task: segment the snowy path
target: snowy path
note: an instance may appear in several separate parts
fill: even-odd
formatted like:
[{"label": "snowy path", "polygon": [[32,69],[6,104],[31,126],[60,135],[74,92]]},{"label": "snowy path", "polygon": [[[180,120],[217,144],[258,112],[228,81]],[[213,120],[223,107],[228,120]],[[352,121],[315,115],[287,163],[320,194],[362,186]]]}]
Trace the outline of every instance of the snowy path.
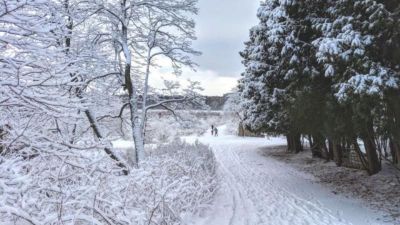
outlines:
[{"label": "snowy path", "polygon": [[[208,134],[197,139],[201,142],[210,145],[215,153],[219,166],[219,174],[222,179],[221,187],[212,206],[201,218],[193,218],[187,224],[202,225],[270,225],[333,224],[384,224],[376,219],[381,215],[363,207],[360,202],[335,195],[319,185],[311,182],[311,177],[296,171],[287,165],[270,158],[260,156],[259,148],[285,144],[285,140],[277,139],[247,138],[225,135],[214,137]],[[192,142],[198,138],[188,136],[187,141]],[[222,128],[219,133],[224,133]]]}]

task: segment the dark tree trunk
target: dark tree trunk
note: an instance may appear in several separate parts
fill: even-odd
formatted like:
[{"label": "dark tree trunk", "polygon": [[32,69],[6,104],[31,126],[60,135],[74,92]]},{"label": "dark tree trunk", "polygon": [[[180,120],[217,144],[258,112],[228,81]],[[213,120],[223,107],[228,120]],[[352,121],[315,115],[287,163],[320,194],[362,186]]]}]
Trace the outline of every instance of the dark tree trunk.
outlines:
[{"label": "dark tree trunk", "polygon": [[368,162],[368,171],[370,175],[376,174],[377,173],[381,170],[381,166],[378,155],[376,150],[376,146],[374,140],[370,138],[366,137],[367,138],[363,138],[363,141],[365,146],[366,154]]},{"label": "dark tree trunk", "polygon": [[397,88],[397,90],[390,90],[386,92],[385,99],[387,102],[387,116],[390,123],[389,129],[391,137],[389,141],[390,150],[391,156],[392,154],[393,164],[394,164],[400,167],[400,102],[399,100],[400,92]]},{"label": "dark tree trunk", "polygon": [[337,166],[342,166],[343,160],[343,150],[341,145],[335,141],[332,141],[332,146],[333,158]]},{"label": "dark tree trunk", "polygon": [[388,139],[383,139],[385,140],[382,140],[383,157],[386,159],[388,158],[388,148],[387,150],[388,144]]},{"label": "dark tree trunk", "polygon": [[333,160],[334,158],[333,145],[333,141],[330,139],[328,139],[328,152],[329,160]]},{"label": "dark tree trunk", "polygon": [[364,155],[360,149],[359,145],[357,141],[357,138],[353,138],[353,141],[352,141],[356,152],[359,157],[360,160],[362,164],[364,169],[368,170],[368,162]]},{"label": "dark tree trunk", "polygon": [[363,136],[362,139],[364,143],[367,158],[368,162],[368,171],[370,175],[376,174],[377,173],[381,170],[381,166],[378,155],[377,153],[373,127],[372,123],[371,121],[368,125],[367,123],[367,128],[366,135]]},{"label": "dark tree trunk", "polygon": [[295,153],[299,153],[299,152],[303,151],[303,147],[301,141],[301,136],[300,134],[296,134],[292,137],[294,137],[294,142],[295,146],[294,151],[295,149]]},{"label": "dark tree trunk", "polygon": [[392,163],[395,164],[395,165],[400,163],[400,145],[395,142],[395,141],[391,139],[390,142],[390,148],[392,159]]},{"label": "dark tree trunk", "polygon": [[[104,150],[109,157],[113,160],[114,160],[117,166],[121,168],[124,175],[128,175],[129,171],[124,163],[122,163],[118,157],[114,154],[110,148],[106,147],[105,146]],[[86,110],[85,113],[90,123],[92,129],[95,134],[99,139],[103,139],[104,138],[101,133],[98,127],[95,119],[92,115],[89,110]]]},{"label": "dark tree trunk", "polygon": [[243,122],[239,122],[238,129],[238,136],[242,137],[246,136],[245,135],[244,129]]},{"label": "dark tree trunk", "polygon": [[287,151],[290,152],[292,151],[292,139],[290,135],[291,134],[287,134],[286,136],[287,142]]},{"label": "dark tree trunk", "polygon": [[395,142],[395,147],[396,145],[395,151],[396,155],[395,153],[396,157],[395,157],[396,159],[396,165],[400,167],[400,144]]},{"label": "dark tree trunk", "polygon": [[325,140],[326,140],[324,136],[320,134],[317,134],[313,135],[313,137],[314,142],[312,148],[313,157],[317,157],[327,159],[325,160],[329,160],[329,154],[326,145]]},{"label": "dark tree trunk", "polygon": [[[393,143],[394,149],[393,150],[394,152],[393,157],[396,159],[395,164],[396,165],[400,167],[400,135],[397,135],[396,139],[392,141],[394,142]],[[399,130],[400,128],[400,127],[398,128]]]},{"label": "dark tree trunk", "polygon": [[286,136],[288,145],[288,152],[299,153],[301,151],[303,151],[303,147],[301,143],[301,135],[297,133],[295,134],[291,133]]},{"label": "dark tree trunk", "polygon": [[313,145],[312,135],[311,137],[311,135],[308,135],[309,144],[310,150]]},{"label": "dark tree trunk", "polygon": [[[0,127],[0,141],[4,139],[2,138],[4,138],[6,134],[6,130],[4,128]],[[4,149],[4,147],[0,142],[0,155],[1,155]]]}]

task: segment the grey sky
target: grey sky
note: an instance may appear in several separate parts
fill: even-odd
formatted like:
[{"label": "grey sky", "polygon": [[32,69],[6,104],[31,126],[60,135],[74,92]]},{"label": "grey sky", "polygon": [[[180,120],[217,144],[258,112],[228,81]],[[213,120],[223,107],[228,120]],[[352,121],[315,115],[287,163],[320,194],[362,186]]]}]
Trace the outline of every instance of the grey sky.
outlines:
[{"label": "grey sky", "polygon": [[238,54],[244,47],[243,42],[248,39],[249,28],[257,23],[256,13],[259,5],[259,0],[199,0],[199,5],[200,11],[199,15],[196,19],[197,23],[197,32],[198,40],[195,44],[196,48],[203,52],[203,55],[197,59],[201,70],[211,70],[215,72],[220,76],[233,77],[239,77],[240,72],[242,72],[241,60]]},{"label": "grey sky", "polygon": [[203,54],[194,60],[200,65],[196,72],[188,69],[184,69],[182,76],[178,78],[171,74],[169,70],[162,70],[154,71],[160,75],[155,77],[150,83],[156,87],[162,87],[163,82],[162,79],[177,80],[183,83],[188,79],[199,81],[204,89],[203,94],[208,95],[222,95],[230,91],[237,86],[237,81],[243,69],[239,53],[244,47],[244,42],[248,39],[249,29],[257,23],[256,13],[259,5],[259,0],[199,0],[200,14],[196,17],[197,27],[197,34],[198,40],[194,43],[195,50],[200,50]]}]

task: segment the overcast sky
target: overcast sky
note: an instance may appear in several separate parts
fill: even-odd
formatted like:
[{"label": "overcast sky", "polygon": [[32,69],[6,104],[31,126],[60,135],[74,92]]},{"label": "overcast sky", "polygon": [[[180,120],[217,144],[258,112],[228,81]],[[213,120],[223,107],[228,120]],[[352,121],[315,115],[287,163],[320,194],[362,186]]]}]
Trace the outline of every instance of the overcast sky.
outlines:
[{"label": "overcast sky", "polygon": [[[196,72],[185,70],[180,79],[188,79],[197,80],[201,82],[204,89],[204,94],[209,95],[221,95],[228,92],[235,87],[240,74],[243,70],[239,53],[244,47],[244,42],[248,39],[249,29],[257,23],[256,13],[259,5],[259,0],[199,0],[199,14],[196,18],[197,24],[197,35],[198,39],[194,44],[195,49],[201,51],[202,55],[195,60],[200,66]],[[164,78],[169,79],[168,75],[164,74]]]}]

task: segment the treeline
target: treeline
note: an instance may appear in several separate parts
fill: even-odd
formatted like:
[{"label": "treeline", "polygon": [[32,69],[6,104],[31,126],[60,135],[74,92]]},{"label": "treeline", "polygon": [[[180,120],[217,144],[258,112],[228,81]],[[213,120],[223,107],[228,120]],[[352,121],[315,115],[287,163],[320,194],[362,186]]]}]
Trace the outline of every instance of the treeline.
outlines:
[{"label": "treeline", "polygon": [[357,152],[361,162],[371,175],[381,171],[381,160],[385,158],[400,166],[400,13],[400,2],[395,0],[269,0],[262,3],[258,11],[259,24],[250,29],[250,38],[241,54],[246,69],[239,83],[239,91],[241,95],[244,121],[248,128],[255,131],[286,135],[288,142],[288,150],[296,153],[303,150],[301,138],[305,137],[309,140],[313,155],[336,161],[340,167],[345,153],[351,149]]}]

